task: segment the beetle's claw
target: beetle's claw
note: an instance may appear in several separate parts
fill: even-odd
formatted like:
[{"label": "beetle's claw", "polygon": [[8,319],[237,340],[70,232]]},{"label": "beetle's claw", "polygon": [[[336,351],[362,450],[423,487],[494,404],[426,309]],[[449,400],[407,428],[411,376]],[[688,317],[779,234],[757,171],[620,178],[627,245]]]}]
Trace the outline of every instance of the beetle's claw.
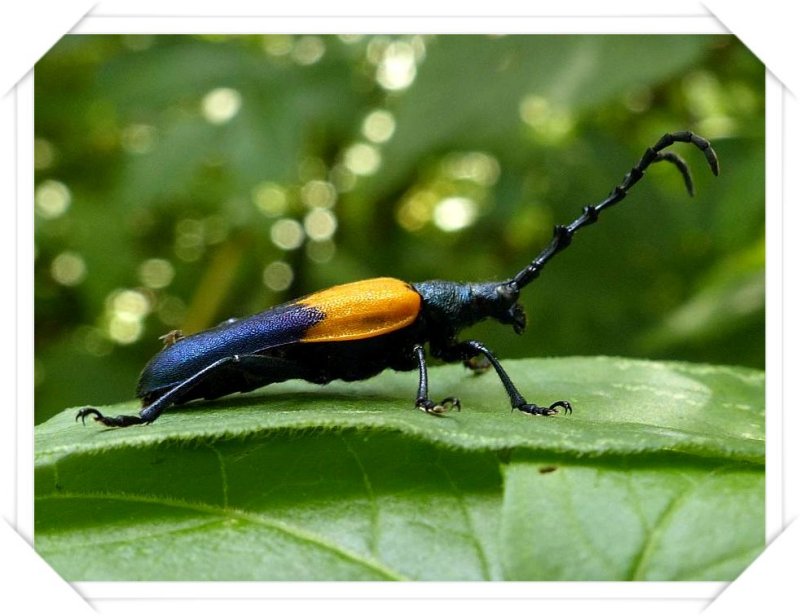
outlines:
[{"label": "beetle's claw", "polygon": [[533,415],[551,416],[557,414],[559,408],[563,409],[564,414],[572,414],[572,407],[570,403],[562,400],[553,403],[547,407],[543,407],[533,404],[523,404],[516,408],[522,412]]},{"label": "beetle's claw", "polygon": [[75,419],[76,423],[80,419],[85,426],[85,418],[88,416],[94,416],[95,421],[102,421],[104,417],[96,408],[90,407],[83,407],[77,412]]},{"label": "beetle's claw", "polygon": [[557,412],[556,409],[560,407],[563,409],[565,415],[568,414],[572,414],[572,408],[571,404],[567,401],[562,400],[552,403],[548,408]]},{"label": "beetle's claw", "polygon": [[461,408],[460,400],[455,397],[447,397],[440,402],[438,406],[442,408],[442,412],[446,412],[453,409],[460,412]]},{"label": "beetle's claw", "polygon": [[437,404],[428,399],[418,400],[417,403],[417,408],[431,415],[440,416],[453,409],[460,412],[461,408],[460,399],[453,397],[447,397]]}]

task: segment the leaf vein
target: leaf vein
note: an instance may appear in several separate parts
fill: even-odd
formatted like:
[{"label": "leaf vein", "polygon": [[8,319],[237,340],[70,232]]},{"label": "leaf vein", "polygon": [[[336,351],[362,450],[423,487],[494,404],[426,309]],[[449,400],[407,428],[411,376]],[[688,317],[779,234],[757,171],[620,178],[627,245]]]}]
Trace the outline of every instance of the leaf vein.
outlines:
[{"label": "leaf vein", "polygon": [[483,579],[490,580],[491,576],[488,557],[482,543],[480,542],[463,492],[454,481],[446,466],[442,464],[438,457],[435,464],[442,471],[443,475],[448,482],[456,499],[461,513],[465,521],[466,529],[465,535],[473,545],[477,555]]},{"label": "leaf vein", "polygon": [[296,540],[304,541],[373,571],[390,580],[405,580],[406,577],[383,564],[337,544],[322,536],[280,520],[230,507],[224,507],[163,497],[147,496],[125,493],[99,493],[64,493],[39,496],[36,500],[102,499],[158,505],[175,508],[186,509],[199,513],[254,523],[285,534]]},{"label": "leaf vein", "polygon": [[366,492],[370,505],[370,527],[368,543],[368,549],[373,557],[377,556],[379,543],[379,525],[380,511],[374,491],[366,468],[363,463],[359,454],[352,446],[350,441],[343,433],[341,437],[348,451],[351,455],[360,470]]}]

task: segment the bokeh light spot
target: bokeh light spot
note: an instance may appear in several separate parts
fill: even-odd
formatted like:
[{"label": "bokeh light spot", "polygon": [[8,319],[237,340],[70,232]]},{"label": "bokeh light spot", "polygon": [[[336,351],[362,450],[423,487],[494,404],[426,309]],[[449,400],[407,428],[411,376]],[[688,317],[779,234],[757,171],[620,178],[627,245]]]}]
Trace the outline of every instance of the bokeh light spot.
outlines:
[{"label": "bokeh light spot", "polygon": [[275,222],[270,229],[270,236],[274,244],[278,247],[284,250],[293,250],[299,248],[302,244],[304,240],[304,233],[302,225],[296,220],[288,218],[284,218]]},{"label": "bokeh light spot", "polygon": [[377,69],[376,80],[385,90],[396,91],[405,89],[412,84],[416,76],[416,67],[415,48],[407,41],[393,41],[386,46]]},{"label": "bokeh light spot", "polygon": [[274,261],[264,268],[262,279],[265,286],[274,291],[283,291],[289,288],[294,278],[294,273],[292,267],[287,263],[283,261]]},{"label": "bokeh light spot", "polygon": [[294,44],[294,37],[288,34],[273,34],[269,35],[265,35],[263,39],[262,46],[265,52],[270,55],[275,57],[286,56],[292,51]]},{"label": "bokeh light spot", "polygon": [[67,251],[56,256],[51,265],[51,274],[54,280],[58,283],[65,286],[75,286],[81,283],[85,279],[87,270],[84,259],[78,254],[74,252]]},{"label": "bokeh light spot", "polygon": [[734,136],[737,132],[737,122],[729,114],[728,95],[722,87],[717,76],[707,71],[702,70],[693,72],[685,77],[682,85],[689,108],[695,117],[700,118],[697,124],[697,130],[709,139],[716,139]]},{"label": "bokeh light spot", "polygon": [[381,109],[370,112],[362,123],[362,134],[370,141],[374,143],[383,143],[389,140],[395,132],[396,125],[394,116],[388,111]]},{"label": "bokeh light spot", "polygon": [[99,328],[86,325],[78,327],[75,332],[75,339],[89,354],[98,357],[106,356],[113,351],[113,345],[103,331]]},{"label": "bokeh light spot", "polygon": [[34,141],[34,165],[35,169],[40,171],[51,167],[55,162],[57,154],[55,146],[48,140],[41,138],[36,138]]},{"label": "bokeh light spot", "polygon": [[113,292],[109,301],[112,312],[122,318],[133,319],[139,319],[145,316],[150,310],[150,305],[147,297],[140,291],[129,289],[124,289]]},{"label": "bokeh light spot", "polygon": [[295,43],[291,51],[291,56],[294,61],[301,65],[310,65],[319,61],[323,56],[325,52],[325,45],[323,39],[318,36],[309,35],[300,37]]},{"label": "bokeh light spot", "polygon": [[202,255],[205,248],[203,223],[199,220],[186,218],[181,220],[176,224],[175,253],[180,259],[186,262],[190,262],[198,260]]},{"label": "bokeh light spot", "polygon": [[109,321],[107,331],[108,335],[111,339],[119,344],[127,345],[136,342],[141,336],[143,327],[141,322],[124,319],[114,314]]},{"label": "bokeh light spot", "polygon": [[72,197],[69,188],[63,183],[56,180],[45,180],[36,188],[34,197],[35,203],[35,211],[44,218],[49,219],[53,219],[59,217],[65,213],[70,206]]},{"label": "bokeh light spot", "polygon": [[426,190],[418,190],[405,199],[398,210],[396,217],[399,224],[408,231],[417,231],[423,228],[431,219],[433,211],[438,199],[438,195],[432,191]]},{"label": "bokeh light spot", "polygon": [[345,152],[344,157],[344,164],[350,171],[357,175],[365,176],[374,174],[380,166],[381,162],[381,157],[379,151],[374,146],[363,143],[356,143],[348,148]]},{"label": "bokeh light spot", "polygon": [[477,205],[473,200],[463,197],[449,197],[438,202],[434,208],[433,215],[433,221],[436,226],[442,230],[448,232],[452,232],[460,230],[472,224],[477,217]]},{"label": "bokeh light spot", "polygon": [[483,152],[467,152],[448,155],[443,162],[443,170],[454,179],[461,179],[471,181],[482,186],[490,186],[496,183],[500,174],[500,166],[497,160],[492,156]]},{"label": "bokeh light spot", "polygon": [[164,259],[156,258],[145,260],[139,267],[138,272],[139,278],[144,286],[154,289],[160,289],[166,287],[172,282],[175,273],[174,268],[170,262]]},{"label": "bokeh light spot", "polygon": [[260,211],[267,216],[273,217],[283,215],[286,211],[288,202],[286,191],[280,185],[270,182],[262,182],[253,189],[251,195],[253,202]]},{"label": "bokeh light spot", "polygon": [[569,135],[573,128],[575,123],[574,119],[566,108],[562,109],[558,108],[547,99],[539,95],[532,94],[524,97],[519,106],[519,113],[521,118],[536,134],[537,138],[548,143],[553,144],[560,142]]},{"label": "bokeh light spot", "polygon": [[330,208],[335,204],[337,196],[337,192],[334,186],[329,182],[318,180],[312,180],[303,185],[300,192],[301,200],[306,206],[314,208]]},{"label": "bokeh light spot", "polygon": [[642,113],[650,109],[653,102],[653,93],[652,88],[640,86],[628,90],[624,95],[623,102],[628,110],[634,113]]},{"label": "bokeh light spot", "polygon": [[211,91],[204,96],[201,107],[204,118],[209,122],[213,124],[223,124],[228,122],[237,115],[241,107],[241,95],[237,90],[230,88],[218,88]]},{"label": "bokeh light spot", "polygon": [[134,154],[145,154],[151,151],[155,143],[156,137],[156,129],[152,126],[144,124],[132,124],[123,129],[121,135],[121,144],[123,149],[128,152]]},{"label": "bokeh light spot", "polygon": [[338,37],[343,43],[350,45],[355,44],[359,42],[363,39],[365,35],[361,34],[339,34]]},{"label": "bokeh light spot", "polygon": [[319,241],[330,239],[336,231],[337,225],[337,220],[335,215],[327,209],[317,208],[306,214],[303,225],[305,232],[311,240]]},{"label": "bokeh light spot", "polygon": [[109,338],[119,344],[131,344],[140,338],[143,331],[143,319],[151,310],[149,299],[144,293],[131,289],[123,289],[112,292],[106,299],[107,320],[106,331]]}]

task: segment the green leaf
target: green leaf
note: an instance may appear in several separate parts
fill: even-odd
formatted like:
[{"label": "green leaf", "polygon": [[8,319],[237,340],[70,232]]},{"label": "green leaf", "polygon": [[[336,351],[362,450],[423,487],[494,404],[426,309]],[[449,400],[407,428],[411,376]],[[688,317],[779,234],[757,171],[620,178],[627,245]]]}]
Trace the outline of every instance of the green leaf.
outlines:
[{"label": "green leaf", "polygon": [[[465,410],[439,418],[411,409],[417,375],[388,372],[365,382],[320,387],[293,381],[248,394],[171,410],[151,426],[112,429],[75,425],[73,408],[36,427],[36,548],[63,575],[72,580],[417,579],[447,580],[526,579],[732,579],[763,548],[764,373],[740,368],[599,358],[506,361],[508,372],[530,399],[541,404],[568,397],[576,410],[571,416],[533,417],[509,411],[506,396],[493,374],[473,376],[457,365],[431,369],[434,398],[457,393]],[[133,403],[103,408],[108,413],[135,413]]]},{"label": "green leaf", "polygon": [[[662,459],[639,461],[622,458],[589,466],[544,458],[513,460],[505,474],[506,503],[503,514],[504,571],[509,579],[592,580],[726,580],[736,577],[762,550],[764,536],[763,469],[746,465],[670,463]],[[519,549],[520,539],[535,537],[524,549]],[[569,558],[553,558],[554,554],[570,554]]]}]

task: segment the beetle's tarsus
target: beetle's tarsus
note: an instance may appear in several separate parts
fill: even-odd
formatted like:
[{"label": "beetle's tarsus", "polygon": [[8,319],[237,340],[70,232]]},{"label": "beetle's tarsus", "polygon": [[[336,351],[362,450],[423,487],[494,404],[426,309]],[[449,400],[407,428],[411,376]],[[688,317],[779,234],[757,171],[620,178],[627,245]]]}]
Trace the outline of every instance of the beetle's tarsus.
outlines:
[{"label": "beetle's tarsus", "polygon": [[541,407],[537,405],[527,403],[514,407],[520,411],[529,414],[534,415],[551,416],[557,414],[559,408],[563,409],[564,414],[572,414],[572,407],[570,402],[561,400],[563,401],[557,401],[546,407]]},{"label": "beetle's tarsus", "polygon": [[92,416],[94,420],[108,427],[125,427],[149,422],[139,416],[127,415],[121,415],[113,417],[103,415],[98,409],[91,407],[84,407],[77,412],[76,417],[76,421],[80,419],[85,426],[85,417]]},{"label": "beetle's tarsus", "polygon": [[460,412],[461,408],[460,399],[453,397],[447,397],[437,404],[428,399],[417,400],[417,408],[424,411],[429,414],[436,416],[440,416],[453,409]]}]

